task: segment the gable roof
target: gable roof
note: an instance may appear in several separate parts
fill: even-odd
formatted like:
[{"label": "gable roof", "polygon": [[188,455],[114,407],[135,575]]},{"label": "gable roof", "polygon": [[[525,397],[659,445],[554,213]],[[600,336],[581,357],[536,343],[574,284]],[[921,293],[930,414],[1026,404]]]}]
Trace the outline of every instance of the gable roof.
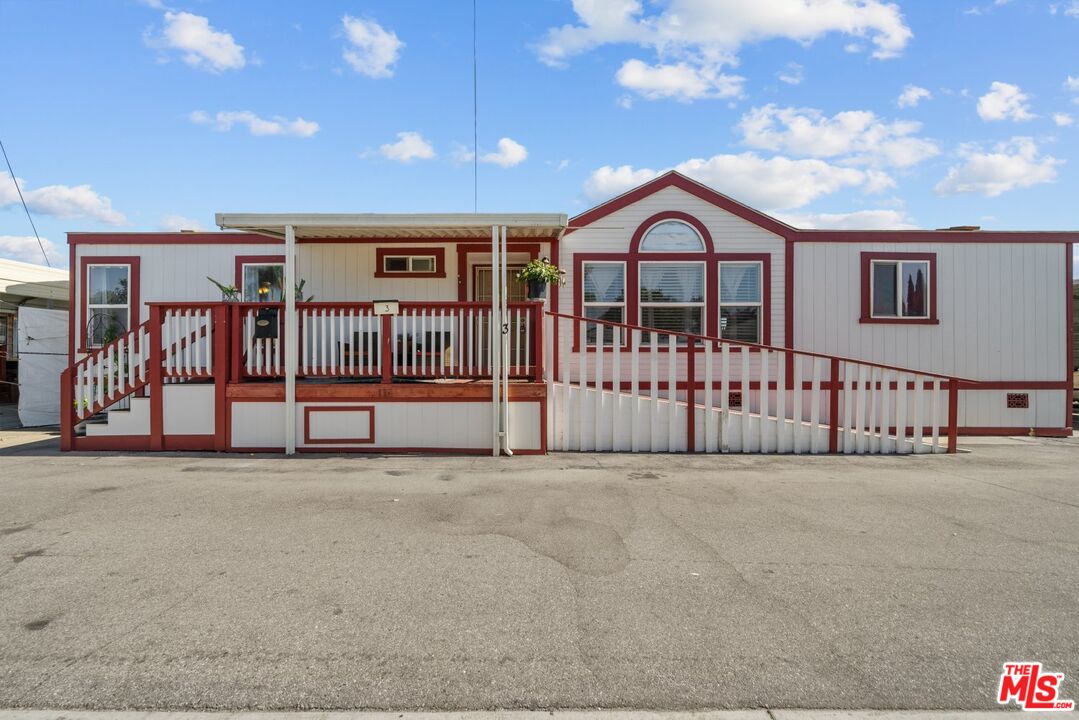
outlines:
[{"label": "gable roof", "polygon": [[673,169],[647,182],[569,219],[566,234],[585,227],[615,212],[668,187],[676,187],[790,241],[797,242],[979,242],[1079,243],[1079,231],[996,231],[974,230],[866,230],[804,229],[796,228],[727,196]]},{"label": "gable roof", "polygon": [[752,208],[674,170],[670,170],[660,176],[605,202],[570,219],[567,234],[588,225],[659,191],[669,187],[676,187],[780,236],[789,237],[798,231],[793,227],[779,220]]}]

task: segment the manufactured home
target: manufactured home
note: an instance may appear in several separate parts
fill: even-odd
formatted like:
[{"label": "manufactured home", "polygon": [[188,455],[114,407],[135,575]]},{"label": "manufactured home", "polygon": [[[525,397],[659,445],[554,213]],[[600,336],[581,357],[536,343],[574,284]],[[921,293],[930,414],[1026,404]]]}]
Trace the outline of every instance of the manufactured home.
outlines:
[{"label": "manufactured home", "polygon": [[[960,434],[1070,436],[1072,346],[1071,253],[1079,232],[1046,232],[801,230],[790,226],[673,171],[570,219],[559,214],[217,214],[220,232],[69,233],[72,311],[68,367],[62,378],[63,448],[71,450],[209,450],[243,452],[323,452],[542,453],[548,451],[910,453],[954,451]],[[545,257],[563,269],[565,283],[534,299],[515,275],[519,267]]]}]

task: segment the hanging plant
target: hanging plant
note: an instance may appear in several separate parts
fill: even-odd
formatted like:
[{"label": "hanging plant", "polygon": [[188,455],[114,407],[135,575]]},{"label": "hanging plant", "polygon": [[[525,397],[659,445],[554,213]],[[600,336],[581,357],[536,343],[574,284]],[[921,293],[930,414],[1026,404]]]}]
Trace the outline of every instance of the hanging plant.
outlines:
[{"label": "hanging plant", "polygon": [[560,286],[565,284],[565,272],[550,262],[548,258],[530,260],[523,268],[517,272],[515,276],[518,281],[527,283],[529,299],[545,299],[547,286],[555,284]]}]

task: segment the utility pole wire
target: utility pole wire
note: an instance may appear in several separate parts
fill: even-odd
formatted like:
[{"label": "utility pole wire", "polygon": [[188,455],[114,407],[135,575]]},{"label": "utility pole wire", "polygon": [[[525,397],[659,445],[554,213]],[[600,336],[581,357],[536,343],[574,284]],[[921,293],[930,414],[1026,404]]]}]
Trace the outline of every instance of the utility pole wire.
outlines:
[{"label": "utility pole wire", "polygon": [[38,244],[45,260],[46,266],[51,267],[51,262],[50,262],[27,205],[7,154],[1,139],[0,142],[0,151],[2,151],[5,161],[23,207],[32,228]]},{"label": "utility pole wire", "polygon": [[474,139],[473,159],[474,169],[474,212],[478,214],[478,92],[477,69],[477,0],[473,0],[473,83]]}]

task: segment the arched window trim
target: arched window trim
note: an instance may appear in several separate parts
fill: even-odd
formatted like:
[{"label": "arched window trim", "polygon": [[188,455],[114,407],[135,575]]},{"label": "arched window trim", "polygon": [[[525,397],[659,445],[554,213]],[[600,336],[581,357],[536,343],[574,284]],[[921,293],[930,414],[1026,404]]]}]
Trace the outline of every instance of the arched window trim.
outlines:
[{"label": "arched window trim", "polygon": [[[697,218],[687,213],[679,211],[663,211],[648,218],[636,229],[630,244],[630,254],[651,255],[675,252],[682,253],[693,253],[714,254],[714,245],[711,236],[706,226]],[[642,250],[641,246],[647,233],[656,226],[664,221],[678,221],[692,228],[701,240],[704,248],[696,251]]]},{"label": "arched window trim", "polygon": [[[648,254],[678,252],[693,253],[703,253],[707,252],[703,238],[698,230],[689,223],[681,219],[668,218],[655,223],[646,229],[642,235],[640,247],[638,251],[641,255]],[[676,223],[684,226],[690,229],[700,242],[700,247],[696,249],[672,249],[668,248],[654,249],[647,249],[643,247],[650,233],[661,224],[666,224],[669,223]]]},{"label": "arched window trim", "polygon": [[[711,235],[702,222],[693,216],[680,211],[664,211],[651,216],[638,226],[625,253],[575,252],[573,256],[574,314],[583,315],[583,264],[587,262],[624,262],[626,266],[624,315],[628,324],[638,326],[641,312],[640,301],[639,266],[641,262],[704,262],[706,289],[704,318],[706,335],[717,337],[719,333],[719,316],[721,312],[718,297],[719,262],[759,262],[762,270],[761,284],[762,288],[761,321],[762,344],[772,344],[770,315],[772,302],[771,267],[772,255],[768,252],[716,252]],[[704,251],[641,251],[641,245],[646,232],[657,224],[669,220],[676,220],[688,224],[698,233],[704,244]],[[571,340],[574,351],[578,351],[576,334]],[[587,351],[594,351],[595,347],[589,347]],[[684,352],[686,348],[679,348],[679,352]]]}]

